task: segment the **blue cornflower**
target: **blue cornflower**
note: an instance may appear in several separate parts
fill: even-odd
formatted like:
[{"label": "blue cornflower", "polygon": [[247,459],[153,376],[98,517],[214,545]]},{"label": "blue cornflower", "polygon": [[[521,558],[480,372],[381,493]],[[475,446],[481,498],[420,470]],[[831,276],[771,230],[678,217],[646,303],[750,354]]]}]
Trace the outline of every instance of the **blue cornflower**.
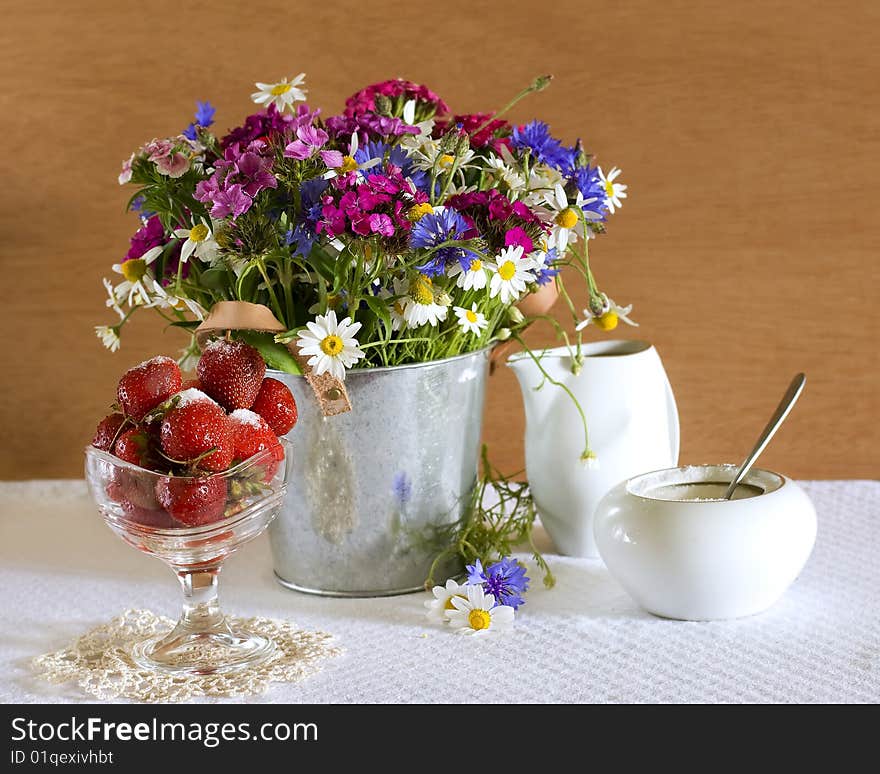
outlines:
[{"label": "blue cornflower", "polygon": [[216,110],[210,103],[209,101],[197,101],[197,106],[194,118],[196,123],[201,126],[206,127],[211,126],[214,122],[213,118]]},{"label": "blue cornflower", "polygon": [[145,197],[141,195],[137,195],[130,203],[130,209],[136,212],[142,220],[146,220],[152,217],[155,213],[145,209]]},{"label": "blue cornflower", "polygon": [[287,245],[295,246],[292,254],[305,257],[309,255],[314,244],[318,237],[315,227],[321,216],[321,205],[320,198],[329,182],[321,178],[315,178],[304,182],[300,186],[300,196],[301,212],[300,219],[293,229],[288,230],[285,235]]},{"label": "blue cornflower", "polygon": [[603,221],[607,211],[606,202],[607,194],[603,183],[598,173],[597,167],[586,166],[577,169],[574,174],[574,180],[578,190],[584,198],[583,209],[592,211],[601,216]]},{"label": "blue cornflower", "polygon": [[525,575],[526,571],[524,566],[514,559],[506,557],[484,569],[480,559],[476,560],[474,564],[466,567],[468,573],[467,584],[482,585],[484,592],[493,595],[498,605],[507,605],[515,609],[525,603],[521,595],[527,591],[530,579]]},{"label": "blue cornflower", "polygon": [[536,120],[520,127],[514,127],[512,134],[512,143],[515,148],[520,149],[527,148],[531,149],[532,157],[538,161],[566,173],[572,169],[576,153],[575,149],[563,146],[561,142],[550,135],[549,127],[546,123]]},{"label": "blue cornflower", "polygon": [[545,254],[541,265],[535,274],[537,285],[542,286],[550,282],[555,276],[559,274],[559,270],[553,267],[557,258],[557,253],[556,248],[551,248]]},{"label": "blue cornflower", "polygon": [[197,101],[194,119],[181,133],[194,142],[197,138],[197,127],[208,127],[214,123],[213,119],[216,109],[207,101]]},{"label": "blue cornflower", "polygon": [[360,166],[373,159],[380,159],[382,163],[364,171],[366,176],[383,170],[386,163],[390,164],[399,168],[404,178],[409,178],[417,189],[427,192],[430,182],[427,172],[418,168],[402,147],[398,146],[391,147],[386,143],[379,141],[372,141],[359,147],[354,156]]},{"label": "blue cornflower", "polygon": [[[451,208],[438,208],[434,212],[423,215],[413,226],[410,238],[410,247],[429,249],[448,241],[461,239],[470,228],[462,215]],[[477,255],[466,248],[455,246],[446,246],[433,253],[429,261],[416,268],[421,272],[429,276],[437,276],[443,274],[446,268],[457,260],[464,271],[468,270],[473,260],[479,259]]]}]

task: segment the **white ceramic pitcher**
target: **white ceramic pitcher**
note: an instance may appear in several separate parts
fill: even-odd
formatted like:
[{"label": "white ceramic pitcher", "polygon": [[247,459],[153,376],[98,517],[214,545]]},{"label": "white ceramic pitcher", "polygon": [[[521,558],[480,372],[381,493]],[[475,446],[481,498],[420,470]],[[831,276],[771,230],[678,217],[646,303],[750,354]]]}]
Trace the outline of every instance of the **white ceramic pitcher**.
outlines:
[{"label": "white ceramic pitcher", "polygon": [[678,465],[679,426],[677,409],[669,381],[657,352],[648,342],[612,340],[582,345],[584,361],[579,375],[572,374],[570,353],[566,346],[534,353],[549,376],[568,387],[580,403],[587,418],[591,448],[596,456],[596,464],[589,467],[580,459],[584,446],[583,424],[571,397],[561,388],[547,381],[528,352],[517,353],[506,360],[519,380],[525,407],[526,424],[525,449],[527,477],[542,521],[560,553],[580,557],[598,557],[592,522],[597,504],[617,483],[640,473]]}]

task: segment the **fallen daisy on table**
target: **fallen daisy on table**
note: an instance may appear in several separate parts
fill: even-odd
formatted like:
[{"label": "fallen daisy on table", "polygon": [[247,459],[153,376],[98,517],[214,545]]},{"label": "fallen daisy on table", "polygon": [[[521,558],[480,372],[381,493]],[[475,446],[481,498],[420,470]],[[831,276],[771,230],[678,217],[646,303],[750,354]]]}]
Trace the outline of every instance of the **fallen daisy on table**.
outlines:
[{"label": "fallen daisy on table", "polygon": [[459,584],[455,579],[448,579],[444,586],[434,586],[432,592],[434,599],[425,602],[426,616],[433,622],[449,624],[458,634],[483,635],[502,631],[512,626],[516,609],[524,603],[522,596],[528,589],[529,580],[524,566],[514,559],[506,557],[484,568],[480,558],[466,568],[467,584]]},{"label": "fallen daisy on table", "polygon": [[480,585],[467,585],[467,599],[457,596],[450,597],[454,608],[448,614],[450,624],[459,634],[476,635],[483,636],[497,631],[501,631],[512,626],[514,619],[514,609],[506,605],[496,605],[494,596],[485,593]]},{"label": "fallen daisy on table", "polygon": [[456,596],[463,599],[467,597],[467,587],[450,578],[446,582],[445,586],[434,586],[432,590],[434,599],[425,601],[426,615],[431,621],[442,622],[449,622],[449,612],[455,609],[452,600]]}]

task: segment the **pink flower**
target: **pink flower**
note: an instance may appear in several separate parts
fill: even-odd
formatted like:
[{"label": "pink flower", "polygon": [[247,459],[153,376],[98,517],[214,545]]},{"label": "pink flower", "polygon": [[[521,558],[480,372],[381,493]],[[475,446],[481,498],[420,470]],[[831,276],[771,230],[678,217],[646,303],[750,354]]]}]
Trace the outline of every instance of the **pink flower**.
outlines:
[{"label": "pink flower", "polygon": [[225,190],[216,191],[213,198],[214,203],[211,212],[212,217],[217,218],[225,217],[231,214],[234,219],[248,210],[253,203],[251,198],[244,191],[242,185],[238,184],[233,184]]},{"label": "pink flower", "polygon": [[323,161],[328,168],[333,169],[340,167],[343,162],[343,154],[339,151],[332,150],[328,151],[321,151],[320,154]]},{"label": "pink flower", "polygon": [[178,178],[187,172],[190,166],[189,159],[182,153],[176,152],[169,156],[164,156],[155,160],[157,170],[162,174],[172,178]]},{"label": "pink flower", "polygon": [[309,125],[299,126],[296,133],[298,139],[288,144],[285,148],[283,156],[300,160],[311,158],[329,139],[327,133],[316,127]]},{"label": "pink flower", "polygon": [[132,163],[135,157],[133,153],[129,159],[123,162],[121,171],[118,177],[118,181],[120,185],[123,185],[131,180],[132,174]]},{"label": "pink flower", "polygon": [[175,147],[173,142],[166,139],[160,140],[154,139],[142,148],[141,153],[150,161],[155,162],[163,157],[167,157],[174,151]]},{"label": "pink flower", "polygon": [[216,174],[210,178],[200,181],[196,186],[194,195],[197,200],[204,202],[213,201],[219,190],[219,186]]}]

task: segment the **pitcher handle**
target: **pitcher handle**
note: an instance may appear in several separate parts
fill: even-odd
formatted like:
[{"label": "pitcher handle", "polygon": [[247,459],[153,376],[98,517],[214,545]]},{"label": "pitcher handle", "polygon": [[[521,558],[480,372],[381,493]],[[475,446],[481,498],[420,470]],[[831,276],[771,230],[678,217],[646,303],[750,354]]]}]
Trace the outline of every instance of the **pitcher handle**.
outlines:
[{"label": "pitcher handle", "polygon": [[664,372],[665,387],[667,403],[669,434],[670,447],[673,465],[677,467],[680,448],[680,427],[677,406],[668,376]]}]

